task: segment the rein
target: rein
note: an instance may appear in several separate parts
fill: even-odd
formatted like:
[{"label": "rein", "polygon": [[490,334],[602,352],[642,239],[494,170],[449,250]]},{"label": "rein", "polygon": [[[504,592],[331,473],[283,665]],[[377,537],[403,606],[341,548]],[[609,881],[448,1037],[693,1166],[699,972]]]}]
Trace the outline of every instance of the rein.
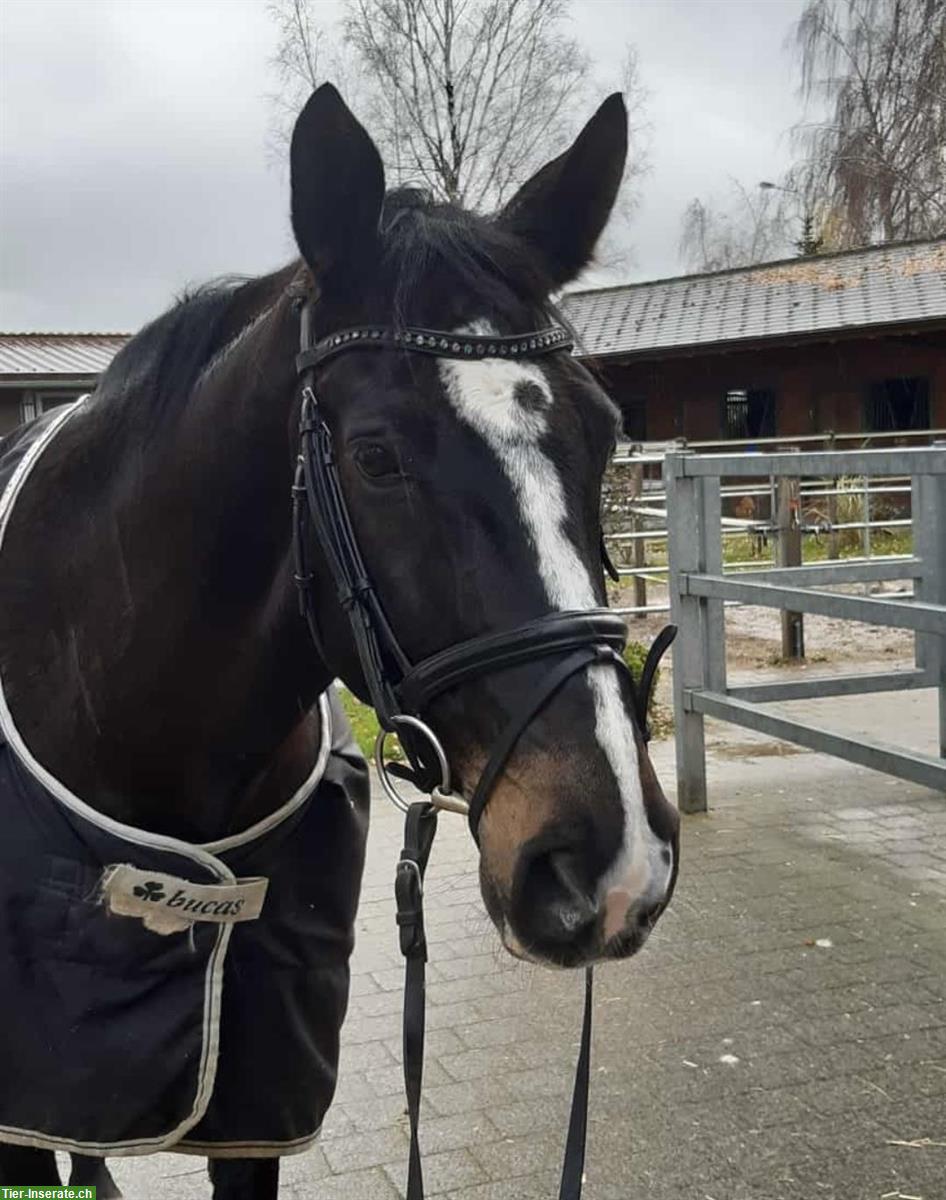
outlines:
[{"label": "rein", "polygon": [[[479,823],[496,782],[524,730],[570,678],[596,663],[608,663],[623,672],[631,687],[636,720],[644,740],[649,740],[647,711],[656,669],[677,630],[668,625],[651,645],[638,685],[621,656],[628,635],[623,619],[606,608],[551,613],[510,630],[474,637],[413,663],[400,646],[364,564],[341,487],[332,436],[319,405],[315,373],[327,361],[348,350],[400,351],[470,361],[481,359],[529,360],[573,348],[568,332],[557,326],[508,337],[455,334],[422,328],[354,327],[313,342],[311,306],[305,303],[301,313],[301,348],[296,360],[302,390],[299,453],[293,488],[293,547],[300,608],[317,649],[325,657],[309,558],[309,536],[314,534],[324,554],[341,605],[348,616],[367,689],[382,730],[375,745],[375,762],[387,796],[406,814],[404,845],[397,867],[395,892],[401,951],[406,961],[404,1015],[404,1073],[411,1132],[407,1200],[424,1200],[418,1125],[424,1049],[426,939],[423,914],[423,881],[436,829],[438,808],[465,814],[477,843]],[[469,802],[452,791],[449,763],[439,740],[422,715],[435,697],[483,675],[538,660],[549,660],[548,672],[511,717],[495,743]],[[581,1197],[588,1101],[592,1002],[592,967],[587,967],[582,1035],[558,1200],[577,1200]],[[384,762],[384,740],[392,731],[398,734],[410,766]],[[391,777],[407,779],[430,799],[409,804],[399,793]],[[603,561],[614,573],[604,550]]]}]

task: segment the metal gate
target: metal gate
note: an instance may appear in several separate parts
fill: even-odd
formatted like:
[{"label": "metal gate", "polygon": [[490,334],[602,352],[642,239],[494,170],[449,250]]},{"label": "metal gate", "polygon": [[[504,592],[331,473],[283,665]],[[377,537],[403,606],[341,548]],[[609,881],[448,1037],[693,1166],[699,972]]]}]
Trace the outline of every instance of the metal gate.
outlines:
[{"label": "metal gate", "polygon": [[[707,803],[704,732],[704,717],[711,716],[946,792],[946,445],[929,448],[878,450],[696,455],[682,450],[668,453],[664,463],[668,516],[671,614],[679,628],[673,663],[678,795],[682,811],[705,811]],[[721,478],[908,475],[911,479],[913,555],[855,563],[836,562],[724,574],[721,529]],[[914,668],[878,674],[843,674],[733,687],[727,686],[724,604],[732,601],[914,630],[916,650]],[[855,738],[767,710],[761,705],[780,701],[916,688],[938,688],[939,759],[865,737]],[[829,585],[913,578],[913,598],[878,598],[823,590]]]}]

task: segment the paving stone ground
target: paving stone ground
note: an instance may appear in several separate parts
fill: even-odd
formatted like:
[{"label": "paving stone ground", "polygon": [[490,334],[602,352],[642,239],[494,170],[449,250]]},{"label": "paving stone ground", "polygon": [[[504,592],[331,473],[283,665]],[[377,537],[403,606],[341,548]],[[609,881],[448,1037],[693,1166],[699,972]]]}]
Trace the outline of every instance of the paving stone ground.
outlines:
[{"label": "paving stone ground", "polygon": [[[715,724],[710,735],[711,811],[684,819],[682,863],[675,901],[638,959],[598,969],[585,1200],[945,1200],[946,1184],[946,796],[808,752],[771,753],[776,744]],[[580,1022],[582,976],[519,965],[499,950],[478,896],[475,853],[461,818],[443,817],[428,877],[427,914],[431,945],[428,1048],[422,1133],[428,1194],[458,1200],[552,1200],[556,1191]],[[283,1162],[281,1195],[294,1200],[394,1200],[403,1194],[407,1138],[400,1068],[401,975],[390,888],[401,834],[399,816],[380,795],[375,805],[338,1094],[317,1149]],[[934,723],[931,692],[871,700],[868,722],[863,701],[822,701],[804,710],[835,724],[881,726],[888,740],[928,741]],[[203,1164],[181,1155],[115,1162],[115,1172],[129,1197],[150,1200],[209,1196]],[[657,744],[654,763],[670,795],[673,787],[673,746]]]}]

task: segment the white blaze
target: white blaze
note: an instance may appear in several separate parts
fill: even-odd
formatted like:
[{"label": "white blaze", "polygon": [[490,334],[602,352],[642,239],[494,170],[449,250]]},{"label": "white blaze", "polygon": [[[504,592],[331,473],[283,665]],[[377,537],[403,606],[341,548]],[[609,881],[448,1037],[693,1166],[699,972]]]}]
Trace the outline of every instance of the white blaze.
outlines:
[{"label": "white blaze", "polygon": [[[547,411],[554,400],[544,374],[536,364],[493,359],[468,362],[442,359],[437,363],[448,398],[459,416],[481,436],[497,457],[516,494],[527,533],[536,550],[540,575],[551,606],[561,610],[595,608],[597,603],[590,575],[567,535],[564,490],[554,465],[540,448],[539,440],[547,428]],[[603,664],[590,666],[587,673],[594,700],[596,737],[617,781],[625,816],[624,843],[612,866],[599,882],[599,900],[605,900],[613,890],[625,893],[627,900],[621,907],[621,920],[609,903],[606,934],[612,936],[623,928],[623,918],[632,903],[661,896],[670,878],[671,866],[662,861],[665,844],[651,831],[644,808],[636,744],[623,703],[614,667]],[[536,403],[526,407],[514,398],[517,385],[528,384]],[[477,328],[477,333],[494,331]]]}]

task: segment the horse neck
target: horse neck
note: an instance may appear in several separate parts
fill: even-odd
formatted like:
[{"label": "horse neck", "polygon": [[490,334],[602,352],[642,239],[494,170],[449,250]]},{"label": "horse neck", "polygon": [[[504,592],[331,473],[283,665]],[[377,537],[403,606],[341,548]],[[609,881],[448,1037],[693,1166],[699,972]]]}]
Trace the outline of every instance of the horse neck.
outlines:
[{"label": "horse neck", "polygon": [[[89,496],[92,510],[79,526],[64,513],[36,515],[59,535],[44,546],[44,565],[30,599],[41,604],[43,586],[59,603],[46,605],[53,630],[36,631],[17,650],[17,701],[34,755],[79,794],[110,815],[159,831],[204,841],[253,822],[285,801],[311,768],[320,730],[313,702],[330,678],[308,639],[294,596],[289,511],[292,472],[297,318],[284,300],[235,338],[204,371],[176,417],[148,428],[145,445],[132,408],[120,413],[108,398],[66,424],[50,467],[57,486],[42,488],[42,503],[66,508],[66,497]],[[41,687],[29,687],[31,654],[45,659]]]}]

